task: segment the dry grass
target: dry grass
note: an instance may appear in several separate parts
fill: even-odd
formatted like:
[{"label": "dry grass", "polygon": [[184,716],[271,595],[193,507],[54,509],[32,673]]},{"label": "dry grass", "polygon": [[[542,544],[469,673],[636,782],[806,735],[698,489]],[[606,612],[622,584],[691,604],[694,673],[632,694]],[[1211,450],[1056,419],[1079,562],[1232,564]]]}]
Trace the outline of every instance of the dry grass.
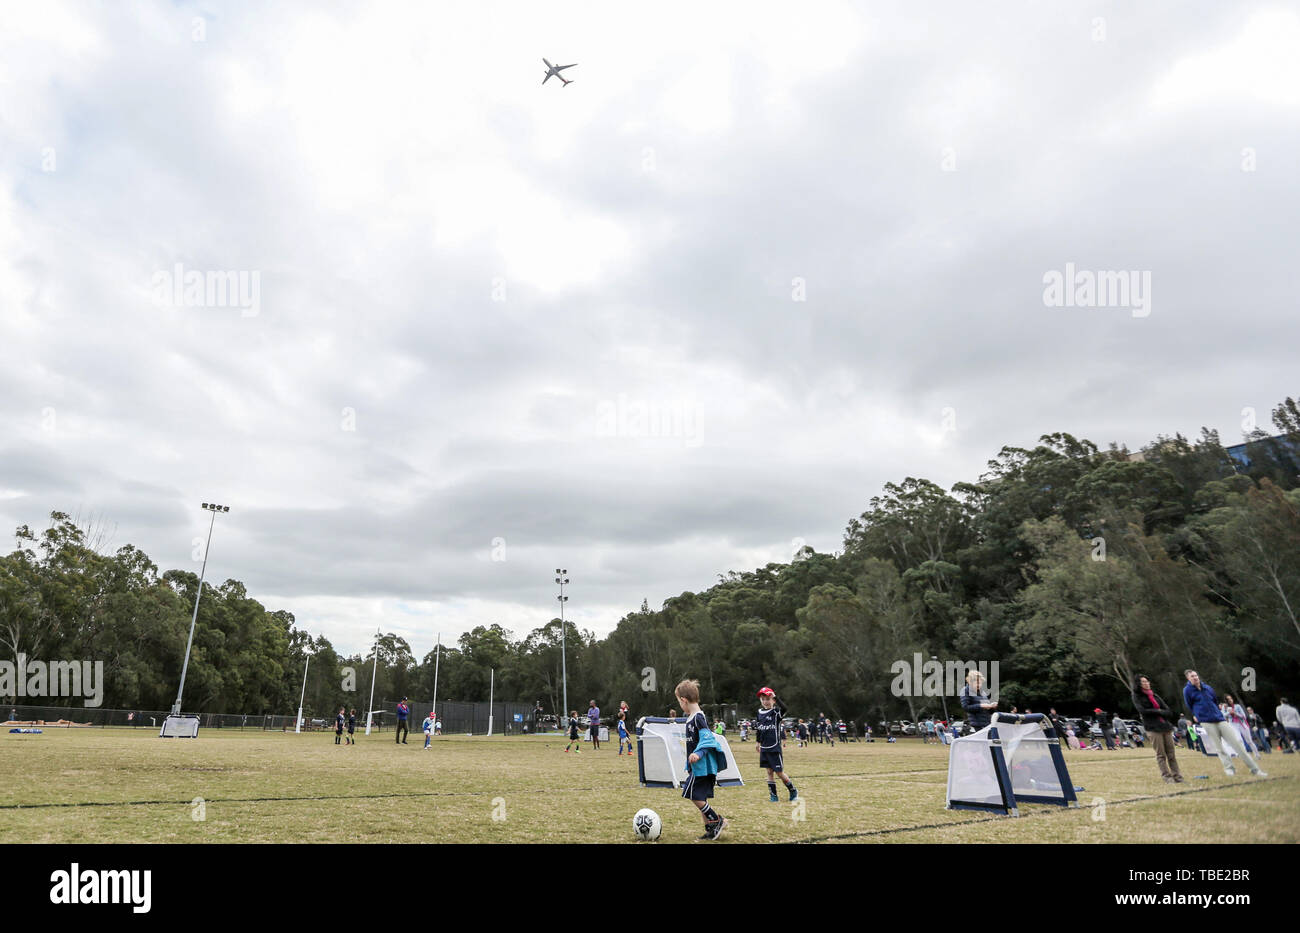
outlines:
[{"label": "dry grass", "polygon": [[[163,740],[147,729],[52,730],[40,736],[0,735],[0,837],[9,842],[631,842],[630,818],[639,807],[653,807],[663,817],[665,842],[694,841],[701,829],[695,810],[674,791],[639,787],[635,760],[616,756],[616,745],[567,755],[558,737],[441,737],[425,752],[421,735],[398,747],[389,734],[362,738],[358,747],[334,746],[332,734],[291,734],[204,730],[198,740]],[[1019,819],[945,810],[946,748],[909,742],[787,748],[786,762],[805,802],[801,813],[785,802],[771,804],[753,745],[734,744],[748,786],[719,791],[714,805],[732,821],[726,837],[735,842],[1191,842],[1212,838],[1237,842],[1300,843],[1300,755],[1272,754],[1263,763],[1271,778],[1225,777],[1216,760],[1193,754],[1179,755],[1189,782],[1172,787],[1160,781],[1151,751],[1068,753],[1067,760],[1084,809],[1025,806]],[[193,799],[204,798],[204,820],[194,820]],[[1105,800],[1104,813],[1087,805]]]}]

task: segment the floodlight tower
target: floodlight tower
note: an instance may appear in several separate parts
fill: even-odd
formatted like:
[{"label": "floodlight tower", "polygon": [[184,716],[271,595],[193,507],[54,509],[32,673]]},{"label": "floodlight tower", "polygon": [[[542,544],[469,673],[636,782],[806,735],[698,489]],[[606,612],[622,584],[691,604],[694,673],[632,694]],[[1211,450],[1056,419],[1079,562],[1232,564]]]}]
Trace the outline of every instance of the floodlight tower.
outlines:
[{"label": "floodlight tower", "polygon": [[180,715],[183,693],[199,605],[206,568],[208,554],[216,513],[229,513],[229,506],[204,502],[201,507],[213,513],[210,522],[209,532],[205,546],[201,572],[183,666],[181,678],[176,699],[171,710],[171,715]]},{"label": "floodlight tower", "polygon": [[559,586],[560,593],[557,598],[560,605],[560,612],[562,643],[562,663],[563,715],[568,715],[569,706],[567,700],[567,670],[566,647],[566,625],[564,619],[564,604],[568,601],[568,597],[564,595],[564,586],[570,582],[567,576],[567,569],[561,569],[557,568],[555,572],[557,576],[555,581]]}]

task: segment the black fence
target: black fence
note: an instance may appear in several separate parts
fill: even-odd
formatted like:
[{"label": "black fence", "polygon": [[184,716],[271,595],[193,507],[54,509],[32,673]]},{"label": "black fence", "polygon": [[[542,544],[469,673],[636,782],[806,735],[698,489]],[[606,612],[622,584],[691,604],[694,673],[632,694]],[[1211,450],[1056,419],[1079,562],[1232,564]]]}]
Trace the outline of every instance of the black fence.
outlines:
[{"label": "black fence", "polygon": [[[165,710],[143,710],[12,705],[0,706],[0,721],[7,720],[20,726],[34,725],[43,728],[129,727],[158,730],[170,712]],[[217,713],[187,713],[185,715],[198,715],[201,728],[277,731],[293,731],[297,715],[268,714],[264,715]],[[304,730],[325,728],[322,720],[304,717]],[[333,729],[334,721],[332,717],[326,722],[329,729]]]},{"label": "black fence", "polygon": [[[408,730],[415,735],[421,734],[423,720],[434,710],[444,735],[461,734],[487,735],[490,710],[492,717],[492,732],[497,735],[514,735],[531,734],[534,730],[532,715],[533,707],[529,704],[513,702],[466,702],[439,700],[436,705],[430,700],[409,700]],[[379,725],[382,719],[382,730],[387,731],[395,730],[397,700],[385,700],[380,708],[383,712],[376,712],[375,724]]]}]

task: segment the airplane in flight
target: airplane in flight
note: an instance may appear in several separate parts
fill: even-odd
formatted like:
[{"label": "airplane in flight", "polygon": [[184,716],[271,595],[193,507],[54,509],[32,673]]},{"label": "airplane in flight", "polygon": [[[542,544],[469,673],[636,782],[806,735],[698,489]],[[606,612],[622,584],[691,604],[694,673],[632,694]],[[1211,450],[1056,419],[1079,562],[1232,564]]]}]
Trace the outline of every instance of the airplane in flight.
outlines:
[{"label": "airplane in flight", "polygon": [[546,64],[548,70],[542,82],[543,86],[549,78],[553,76],[558,77],[563,83],[566,86],[573,81],[564,79],[560,72],[565,69],[576,66],[574,64],[566,65],[553,65],[543,57],[542,61]]}]

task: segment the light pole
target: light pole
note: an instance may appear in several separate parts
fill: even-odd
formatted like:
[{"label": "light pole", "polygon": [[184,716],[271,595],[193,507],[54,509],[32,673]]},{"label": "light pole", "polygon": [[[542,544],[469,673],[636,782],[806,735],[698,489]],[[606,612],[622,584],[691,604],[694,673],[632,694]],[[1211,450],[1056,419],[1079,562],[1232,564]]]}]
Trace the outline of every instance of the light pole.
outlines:
[{"label": "light pole", "polygon": [[567,685],[566,628],[564,617],[564,604],[568,601],[568,597],[564,595],[564,586],[570,582],[567,576],[567,569],[556,568],[556,583],[559,584],[560,592],[558,599],[560,606],[560,612],[562,643],[562,667],[563,715],[568,715],[569,706],[567,702]]},{"label": "light pole", "polygon": [[296,724],[295,733],[300,733],[303,719],[303,708],[305,697],[305,690],[311,654],[308,652],[306,655],[306,660],[304,668],[304,678],[302,690],[300,697],[300,705],[298,709],[297,726]]},{"label": "light pole", "polygon": [[435,659],[435,675],[433,703],[434,725],[434,732],[436,733],[437,716],[436,713],[440,658],[440,633],[438,633],[437,639]]},{"label": "light pole", "polygon": [[[941,698],[943,703],[944,715],[944,720],[946,723],[950,722],[946,705],[946,680],[941,678]],[[931,655],[931,661],[938,661],[937,656]]]},{"label": "light pole", "polygon": [[172,715],[180,715],[183,694],[199,605],[206,568],[208,553],[216,514],[220,512],[229,512],[228,506],[204,502],[201,507],[212,512],[209,531],[204,550],[204,554],[200,577],[187,644],[180,683],[176,699],[171,711]]},{"label": "light pole", "polygon": [[380,636],[381,630],[377,628],[376,640],[374,651],[374,663],[372,667],[372,683],[368,707],[366,729],[365,735],[369,736],[371,732],[373,717],[373,700],[377,670],[378,651],[379,649],[378,640]]}]

